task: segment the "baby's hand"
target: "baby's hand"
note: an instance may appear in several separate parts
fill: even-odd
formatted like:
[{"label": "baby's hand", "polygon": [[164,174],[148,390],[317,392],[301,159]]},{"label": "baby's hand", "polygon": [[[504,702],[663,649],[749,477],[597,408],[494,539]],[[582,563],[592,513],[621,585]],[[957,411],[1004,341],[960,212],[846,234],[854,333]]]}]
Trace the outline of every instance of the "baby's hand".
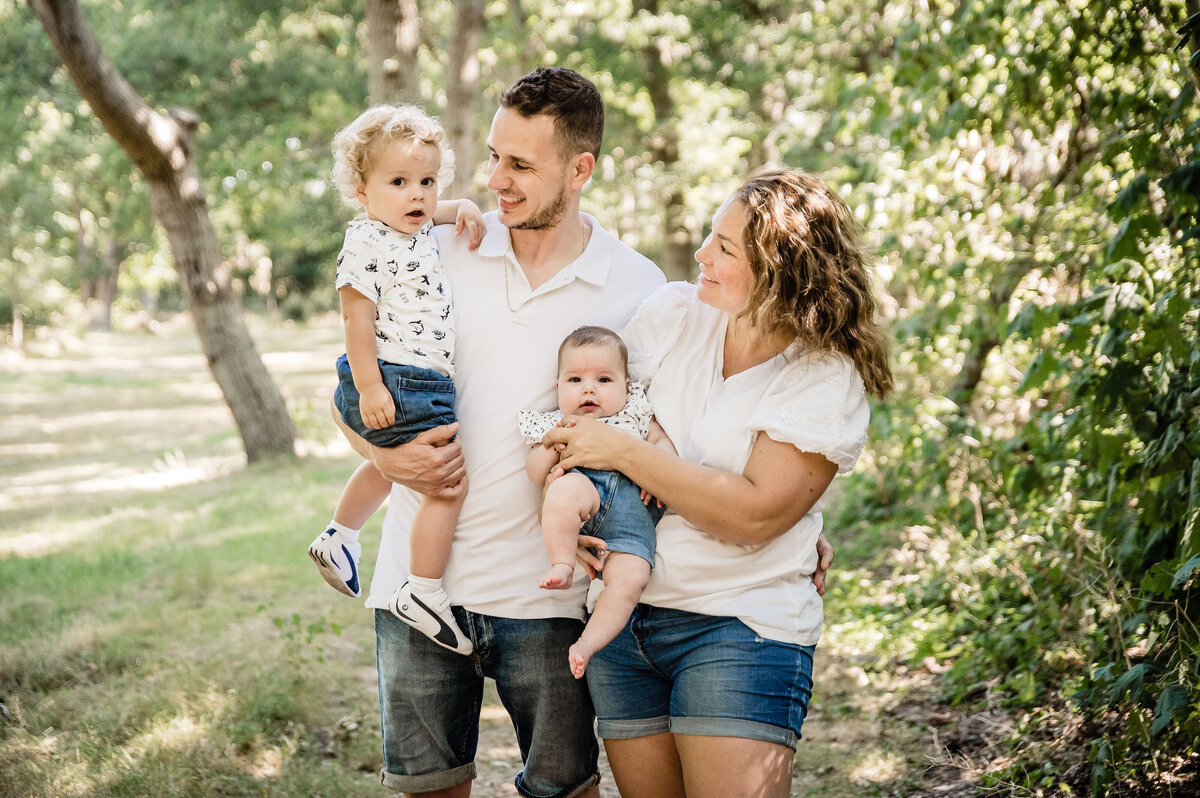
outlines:
[{"label": "baby's hand", "polygon": [[460,201],[455,222],[455,234],[461,234],[465,227],[469,233],[470,239],[468,246],[468,250],[475,250],[481,242],[485,233],[485,226],[482,213],[475,203],[466,199]]},{"label": "baby's hand", "polygon": [[364,424],[371,429],[382,429],[393,424],[395,420],[395,408],[393,399],[387,389],[381,381],[367,387],[364,391],[360,392],[360,411]]},{"label": "baby's hand", "polygon": [[656,502],[658,508],[663,507],[663,503],[645,489],[640,489],[640,497],[643,505],[649,507],[652,501]]}]

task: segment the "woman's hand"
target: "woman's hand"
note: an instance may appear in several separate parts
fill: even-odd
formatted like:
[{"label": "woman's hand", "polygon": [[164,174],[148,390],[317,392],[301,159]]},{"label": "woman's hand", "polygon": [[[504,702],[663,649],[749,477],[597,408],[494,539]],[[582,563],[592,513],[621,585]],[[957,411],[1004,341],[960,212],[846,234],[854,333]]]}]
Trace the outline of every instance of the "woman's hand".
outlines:
[{"label": "woman's hand", "polygon": [[606,543],[600,538],[584,535],[579,535],[577,546],[577,560],[583,567],[591,579],[595,579],[602,570],[605,559],[608,553]]},{"label": "woman's hand", "polygon": [[827,572],[832,565],[834,558],[834,549],[822,532],[818,537],[816,548],[819,560],[812,579],[819,595],[823,596],[826,590]]},{"label": "woman's hand", "polygon": [[637,439],[622,431],[594,419],[580,416],[565,416],[555,429],[550,430],[542,439],[543,444],[556,450],[561,455],[558,466],[563,472],[576,467],[584,467],[602,470],[621,470],[619,460],[630,444],[641,443]]}]

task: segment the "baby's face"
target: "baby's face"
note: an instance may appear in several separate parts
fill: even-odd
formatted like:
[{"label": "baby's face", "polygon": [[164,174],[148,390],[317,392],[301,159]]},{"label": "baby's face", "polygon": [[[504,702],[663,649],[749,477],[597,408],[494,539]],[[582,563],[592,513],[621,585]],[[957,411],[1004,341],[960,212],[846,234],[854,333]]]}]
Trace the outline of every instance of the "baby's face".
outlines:
[{"label": "baby's face", "polygon": [[622,409],[626,402],[629,382],[618,350],[612,346],[599,344],[570,348],[562,352],[557,383],[558,405],[564,415],[586,415],[600,418],[614,415]]},{"label": "baby's face", "polygon": [[378,221],[403,234],[413,235],[431,220],[436,210],[441,153],[436,145],[418,141],[404,139],[380,144],[371,154],[371,165],[357,194],[369,218]]}]

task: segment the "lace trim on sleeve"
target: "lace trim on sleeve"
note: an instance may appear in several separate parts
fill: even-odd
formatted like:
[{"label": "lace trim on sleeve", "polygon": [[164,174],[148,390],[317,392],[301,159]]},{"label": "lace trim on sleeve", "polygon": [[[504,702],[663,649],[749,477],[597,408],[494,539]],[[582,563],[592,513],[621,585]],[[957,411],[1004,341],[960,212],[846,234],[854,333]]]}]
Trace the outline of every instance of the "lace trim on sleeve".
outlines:
[{"label": "lace trim on sleeve", "polygon": [[[633,381],[630,385],[626,405],[616,414],[598,420],[644,439],[647,435],[653,412],[643,386],[639,382]],[[563,417],[562,411],[543,411],[522,410],[518,412],[518,427],[523,440],[529,446],[540,444],[545,434],[556,426]]]},{"label": "lace trim on sleeve", "polygon": [[556,410],[547,412],[543,411],[521,410],[518,413],[518,422],[519,430],[525,443],[530,446],[540,444],[545,434],[556,426],[562,417],[562,413]]}]

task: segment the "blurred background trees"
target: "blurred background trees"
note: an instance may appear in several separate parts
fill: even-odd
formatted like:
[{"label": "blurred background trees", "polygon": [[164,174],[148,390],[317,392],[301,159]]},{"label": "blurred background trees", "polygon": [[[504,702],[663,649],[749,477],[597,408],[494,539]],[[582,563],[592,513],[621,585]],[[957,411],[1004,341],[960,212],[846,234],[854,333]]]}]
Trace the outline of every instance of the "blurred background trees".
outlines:
[{"label": "blurred background trees", "polygon": [[[1011,768],[996,775],[996,784],[1041,791],[1062,783],[1099,794],[1194,760],[1200,729],[1200,638],[1196,605],[1200,547],[1200,352],[1197,340],[1197,237],[1200,233],[1197,72],[1189,64],[1200,26],[1182,28],[1196,0],[922,0],[918,2],[647,0],[366,0],[321,0],[279,7],[242,2],[83,3],[111,59],[154,108],[185,107],[199,115],[194,150],[218,237],[243,308],[298,320],[334,309],[333,262],[349,215],[327,180],[330,136],[373,99],[416,99],[443,119],[454,138],[460,173],[452,190],[488,206],[483,142],[498,91],[533,66],[560,63],[593,77],[609,104],[605,148],[583,207],[676,279],[688,279],[710,215],[742,176],[760,164],[781,163],[820,174],[845,195],[867,230],[895,348],[900,391],[876,409],[870,449],[830,525],[843,540],[862,530],[886,530],[896,546],[877,567],[911,577],[890,608],[906,635],[896,657],[945,661],[944,699],[1004,706],[1020,718]],[[0,229],[0,322],[15,347],[38,330],[136,324],[184,307],[165,236],[151,221],[145,185],[78,95],[27,7],[0,0],[0,193],[10,211]],[[1087,756],[1064,759],[1049,742],[1066,736]]]}]

